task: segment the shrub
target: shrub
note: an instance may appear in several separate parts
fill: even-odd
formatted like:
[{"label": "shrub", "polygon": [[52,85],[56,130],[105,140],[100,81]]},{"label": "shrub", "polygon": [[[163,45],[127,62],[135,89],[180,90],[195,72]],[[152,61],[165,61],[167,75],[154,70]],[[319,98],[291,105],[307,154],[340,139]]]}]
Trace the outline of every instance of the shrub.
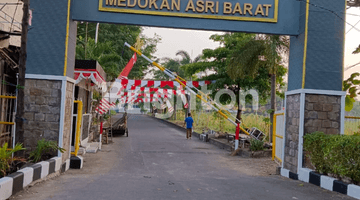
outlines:
[{"label": "shrub", "polygon": [[250,141],[250,150],[253,151],[260,151],[264,149],[263,144],[264,146],[264,142],[260,140],[258,140],[251,138]]},{"label": "shrub", "polygon": [[321,132],[316,132],[312,134],[306,134],[304,137],[304,141],[303,145],[305,150],[309,152],[309,154],[307,154],[307,157],[310,157],[312,163],[315,167],[318,172],[321,173],[331,173],[330,166],[329,166],[325,156],[325,151],[326,145],[329,141],[330,136],[325,134]]},{"label": "shrub", "polygon": [[315,167],[317,172],[324,173],[330,173],[351,178],[354,182],[359,183],[360,181],[360,136],[352,135],[353,136],[341,135],[326,135],[320,132],[317,132],[312,134],[308,134],[304,136],[304,149],[309,152],[309,156],[312,163]]},{"label": "shrub", "polygon": [[5,143],[0,149],[0,171],[2,176],[5,176],[7,171],[10,169],[10,166],[13,160],[12,155],[12,153],[14,153],[18,151],[24,150],[26,149],[22,147],[22,144],[16,144],[14,148],[15,149],[8,149],[8,143]]},{"label": "shrub", "polygon": [[38,141],[36,148],[34,151],[30,152],[30,157],[28,158],[32,159],[32,162],[37,162],[41,160],[42,156],[46,154],[46,153],[50,153],[51,151],[55,151],[59,150],[62,153],[66,152],[64,151],[66,150],[60,147],[59,147],[55,141],[47,141],[44,139],[42,139]]}]

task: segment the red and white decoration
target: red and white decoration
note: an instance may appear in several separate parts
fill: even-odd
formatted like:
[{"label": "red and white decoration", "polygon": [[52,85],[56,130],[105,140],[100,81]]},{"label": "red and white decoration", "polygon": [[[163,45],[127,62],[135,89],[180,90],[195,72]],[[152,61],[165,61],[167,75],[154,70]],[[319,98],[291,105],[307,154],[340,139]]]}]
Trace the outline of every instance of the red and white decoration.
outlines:
[{"label": "red and white decoration", "polygon": [[[144,80],[136,80],[126,79],[122,79],[121,82],[122,87],[123,87],[129,90],[130,89],[133,87],[150,87],[155,88],[159,87],[162,88],[167,87],[174,88],[174,86],[178,87],[182,86],[176,81],[164,81]],[[189,81],[185,82],[182,82],[186,85],[190,87],[198,87],[206,85],[210,85],[212,82],[216,82],[214,81]]]},{"label": "red and white decoration", "polygon": [[90,79],[92,82],[91,86],[97,85],[104,93],[106,90],[106,82],[96,69],[75,69],[74,74],[75,84],[77,84],[83,80],[86,79],[84,80]]},{"label": "red and white decoration", "polygon": [[[115,103],[116,99],[114,100],[111,99],[110,96],[113,93],[117,93],[119,96],[120,92],[126,87],[122,87],[121,83],[123,80],[127,80],[127,77],[137,60],[137,56],[135,52],[134,54],[128,63],[120,74],[114,82],[108,93],[101,101],[102,102],[107,100],[110,105],[111,106],[115,106]],[[101,103],[97,109],[96,107],[96,112],[99,112],[97,113],[102,114],[106,112],[111,108],[109,107],[104,107],[107,109],[101,108]],[[103,90],[105,93],[106,89],[106,82],[105,84],[105,91]],[[110,99],[109,101],[106,99]]]}]

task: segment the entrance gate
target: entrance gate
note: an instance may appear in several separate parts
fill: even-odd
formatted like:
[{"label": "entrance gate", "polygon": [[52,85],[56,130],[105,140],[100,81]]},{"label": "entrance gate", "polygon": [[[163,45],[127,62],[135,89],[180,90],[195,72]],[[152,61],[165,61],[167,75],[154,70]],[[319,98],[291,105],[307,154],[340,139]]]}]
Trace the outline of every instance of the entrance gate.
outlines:
[{"label": "entrance gate", "polygon": [[[282,158],[283,168],[296,173],[301,173],[303,160],[302,135],[322,129],[325,133],[338,134],[343,133],[343,126],[345,94],[342,90],[345,13],[346,0],[248,0],[112,0],[48,0],[31,2],[33,24],[28,36],[28,50],[25,93],[29,99],[34,98],[41,93],[45,94],[49,91],[36,89],[37,85],[48,84],[62,92],[58,95],[53,94],[60,104],[59,108],[52,105],[36,105],[44,111],[52,110],[59,117],[57,135],[50,134],[52,138],[57,138],[60,145],[67,149],[70,142],[71,118],[67,116],[71,111],[74,82],[73,78],[75,59],[76,31],[76,21],[85,21],[176,28],[257,33],[269,34],[290,35],[290,59],[288,85],[288,90],[286,94],[285,125],[284,145]],[[32,123],[28,123],[25,127],[25,146],[31,146],[31,138],[36,134],[42,135],[46,132]],[[307,122],[315,119],[324,125],[319,127]],[[24,113],[33,114],[38,110],[27,109]],[[69,158],[69,155],[62,155],[63,161]],[[25,102],[25,107],[30,107],[31,102]]]}]

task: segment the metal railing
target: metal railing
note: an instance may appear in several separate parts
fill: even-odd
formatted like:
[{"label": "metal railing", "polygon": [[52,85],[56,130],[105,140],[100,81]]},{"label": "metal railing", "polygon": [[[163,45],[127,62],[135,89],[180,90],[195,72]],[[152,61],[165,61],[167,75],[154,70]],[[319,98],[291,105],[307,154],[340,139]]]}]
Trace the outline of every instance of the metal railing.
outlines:
[{"label": "metal railing", "polygon": [[282,162],[281,156],[282,158],[283,143],[284,127],[284,113],[282,112],[283,113],[278,113],[274,114],[273,127],[273,136],[272,141],[273,139],[272,152],[272,160],[276,159],[275,158],[281,162]]},{"label": "metal railing", "polygon": [[[5,141],[10,145],[12,140],[12,146],[13,148],[15,144],[14,141],[15,143],[14,137],[15,139],[15,125],[14,120],[15,122],[16,102],[16,96],[0,94],[0,136],[1,138],[5,138]],[[3,145],[1,144],[0,144],[1,147]]]}]

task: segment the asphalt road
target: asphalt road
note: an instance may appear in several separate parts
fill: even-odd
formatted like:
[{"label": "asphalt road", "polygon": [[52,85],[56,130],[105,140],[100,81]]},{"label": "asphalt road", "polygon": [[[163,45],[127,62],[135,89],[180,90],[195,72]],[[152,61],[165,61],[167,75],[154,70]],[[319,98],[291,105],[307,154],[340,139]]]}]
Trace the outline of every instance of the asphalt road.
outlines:
[{"label": "asphalt road", "polygon": [[267,176],[250,176],[233,167],[229,167],[226,162],[237,158],[237,162],[246,162],[237,157],[230,157],[228,152],[218,149],[210,144],[201,142],[197,139],[185,140],[185,133],[147,116],[137,115],[131,115],[129,122],[129,137],[116,137],[113,144],[104,145],[102,151],[96,154],[85,154],[84,168],[80,170],[70,170],[60,176],[38,184],[16,195],[13,199],[43,199],[56,200],[69,199],[86,200],[95,199],[118,200],[116,199],[137,200],[141,199],[150,200],[170,199],[193,200],[210,199],[279,200],[289,200],[293,199],[312,200],[353,199],[344,195],[322,189],[313,185],[296,181],[275,175]]}]

